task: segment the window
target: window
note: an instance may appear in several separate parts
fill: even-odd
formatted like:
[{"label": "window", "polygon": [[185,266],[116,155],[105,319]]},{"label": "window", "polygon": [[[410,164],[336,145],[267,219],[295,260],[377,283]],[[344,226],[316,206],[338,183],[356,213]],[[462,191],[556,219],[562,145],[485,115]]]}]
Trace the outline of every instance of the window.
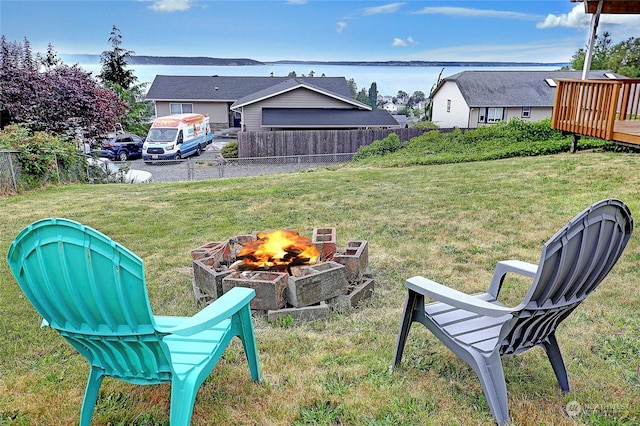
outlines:
[{"label": "window", "polygon": [[557,87],[557,84],[555,80],[551,78],[544,79],[550,87]]},{"label": "window", "polygon": [[501,121],[503,118],[503,108],[488,108],[487,111],[487,123],[493,123]]},{"label": "window", "polygon": [[450,112],[451,112],[451,100],[449,100],[451,99],[447,100],[447,110],[445,111]]},{"label": "window", "polygon": [[190,104],[171,103],[170,106],[170,114],[191,113],[193,112],[193,106],[194,105]]},{"label": "window", "polygon": [[478,121],[480,123],[485,123],[486,121],[486,108],[479,108],[479,112]]},{"label": "window", "polygon": [[531,108],[529,107],[522,107],[522,111],[521,116],[523,118],[530,118],[531,116]]}]

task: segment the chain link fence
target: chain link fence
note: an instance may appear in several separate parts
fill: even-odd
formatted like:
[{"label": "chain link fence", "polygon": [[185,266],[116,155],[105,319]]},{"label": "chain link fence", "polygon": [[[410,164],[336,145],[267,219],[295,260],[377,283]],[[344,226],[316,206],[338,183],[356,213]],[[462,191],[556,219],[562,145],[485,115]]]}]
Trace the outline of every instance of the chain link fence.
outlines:
[{"label": "chain link fence", "polygon": [[20,169],[17,157],[18,151],[0,150],[0,194],[6,194],[18,192],[18,182],[20,178]]},{"label": "chain link fence", "polygon": [[153,182],[191,181],[266,175],[270,174],[287,173],[315,168],[320,168],[350,161],[355,153],[322,154],[316,155],[302,155],[271,157],[239,158],[223,158],[218,153],[206,152],[199,157],[189,157],[183,160],[171,161],[135,162],[131,164],[131,168],[152,172]]},{"label": "chain link fence", "polygon": [[[143,170],[152,173],[152,182],[164,182],[197,181],[227,178],[257,176],[284,173],[288,173],[316,168],[321,168],[350,161],[355,153],[347,153],[269,157],[241,158],[224,159],[217,151],[206,151],[200,156],[174,161],[162,161],[144,162],[140,160],[128,162],[114,162],[116,166],[125,170]],[[21,188],[21,179],[20,164],[17,158],[18,151],[0,151],[0,193],[5,194],[18,193]],[[85,161],[80,161],[74,170],[54,168],[47,175],[41,178],[41,183],[86,182],[93,183],[112,182],[112,179],[96,179],[91,173],[94,168],[87,166]],[[84,157],[81,153],[77,155]]]}]

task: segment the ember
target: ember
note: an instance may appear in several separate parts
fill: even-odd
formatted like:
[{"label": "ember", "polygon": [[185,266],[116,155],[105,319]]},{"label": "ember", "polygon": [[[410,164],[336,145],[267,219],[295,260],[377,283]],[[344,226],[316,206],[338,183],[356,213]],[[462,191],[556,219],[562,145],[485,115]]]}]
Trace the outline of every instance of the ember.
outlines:
[{"label": "ember", "polygon": [[242,261],[241,269],[259,269],[264,270],[285,269],[291,266],[313,264],[317,262],[320,254],[315,244],[309,239],[299,235],[297,231],[283,230],[269,232],[257,232],[257,240],[253,241],[248,241],[237,254],[237,259]]}]

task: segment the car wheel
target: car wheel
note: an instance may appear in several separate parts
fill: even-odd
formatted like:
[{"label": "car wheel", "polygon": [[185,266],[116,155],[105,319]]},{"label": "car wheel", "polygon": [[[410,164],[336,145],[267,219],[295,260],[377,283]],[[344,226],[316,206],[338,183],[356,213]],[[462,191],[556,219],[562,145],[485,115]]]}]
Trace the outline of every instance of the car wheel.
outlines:
[{"label": "car wheel", "polygon": [[175,158],[176,160],[180,160],[182,159],[181,154],[180,152],[177,152]]},{"label": "car wheel", "polygon": [[118,160],[121,161],[127,161],[128,157],[128,155],[127,151],[123,150],[122,150],[118,152]]},{"label": "car wheel", "polygon": [[202,148],[199,144],[198,147],[197,147],[195,155],[198,156],[200,156],[202,152]]}]

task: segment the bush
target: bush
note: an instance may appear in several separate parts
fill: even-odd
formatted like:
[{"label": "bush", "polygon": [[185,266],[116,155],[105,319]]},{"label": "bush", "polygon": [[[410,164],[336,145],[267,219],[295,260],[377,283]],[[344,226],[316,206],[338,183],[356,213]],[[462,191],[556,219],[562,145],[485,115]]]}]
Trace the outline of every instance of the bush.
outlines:
[{"label": "bush", "polygon": [[234,141],[235,142],[230,142],[225,145],[222,149],[221,151],[221,155],[225,158],[238,158],[238,143]]},{"label": "bush", "polygon": [[354,156],[353,159],[357,161],[372,156],[381,156],[395,152],[402,148],[403,144],[396,133],[392,133],[382,140],[377,140],[366,146],[361,147]]},{"label": "bush", "polygon": [[44,132],[31,133],[28,129],[20,125],[10,125],[0,132],[0,149],[14,150],[19,152],[17,156],[20,167],[20,184],[29,188],[34,188],[45,184],[54,179],[59,182],[84,180],[85,163],[84,158],[74,145],[63,137]]},{"label": "bush", "polygon": [[[389,137],[381,141],[377,141],[366,147],[361,148],[355,156],[353,160],[365,160],[370,164],[389,167],[490,160],[522,156],[545,155],[569,151],[571,144],[571,138],[552,128],[550,119],[533,122],[528,122],[515,118],[508,122],[503,122],[464,131],[457,129],[447,133],[442,133],[436,130],[427,132],[404,143],[400,143],[395,135],[395,139]],[[582,138],[579,149],[598,148],[606,148],[613,145],[606,141]]]}]

